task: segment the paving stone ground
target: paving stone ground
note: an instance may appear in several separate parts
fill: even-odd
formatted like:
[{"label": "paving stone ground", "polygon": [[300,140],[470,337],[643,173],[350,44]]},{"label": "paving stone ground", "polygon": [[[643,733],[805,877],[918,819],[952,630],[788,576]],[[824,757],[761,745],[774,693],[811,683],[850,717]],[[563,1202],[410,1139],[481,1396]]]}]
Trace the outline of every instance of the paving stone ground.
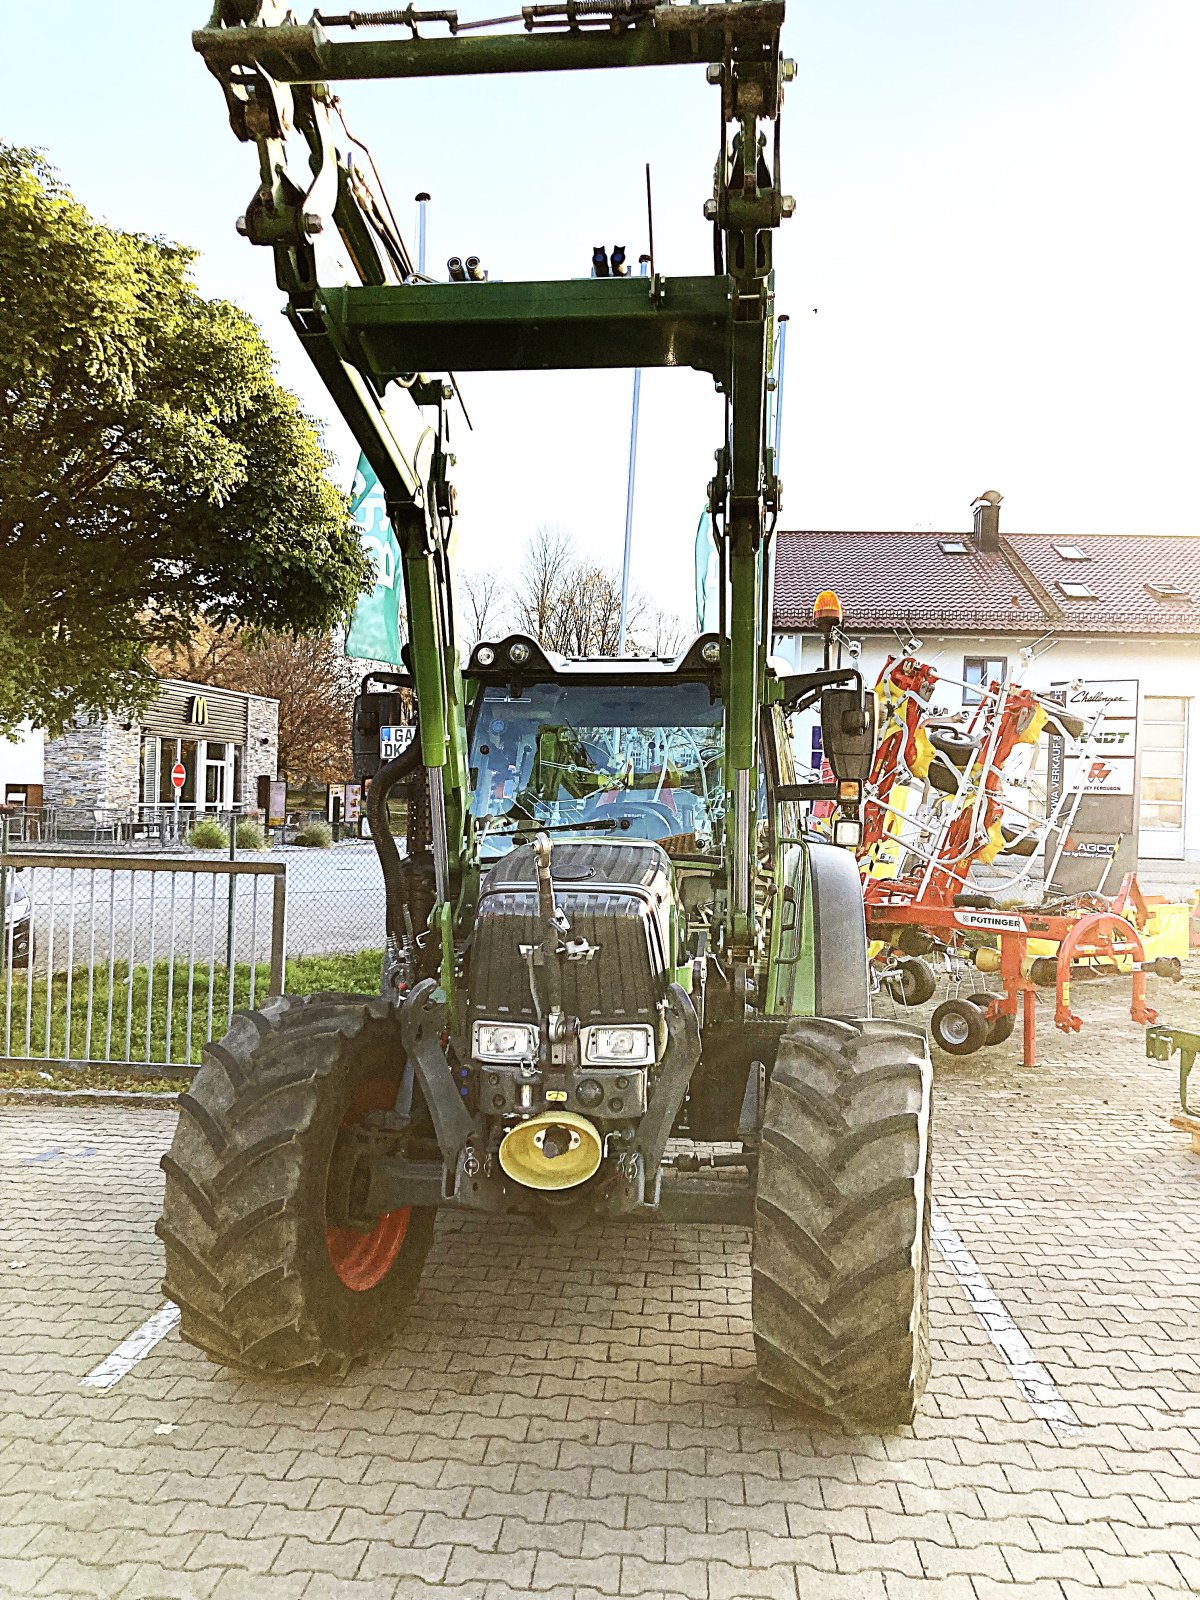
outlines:
[{"label": "paving stone ground", "polygon": [[[572,1236],[545,1235],[523,1222],[442,1220],[414,1312],[394,1343],[339,1384],[280,1385],[231,1376],[171,1335],[106,1394],[79,1388],[80,1379],[161,1304],[159,1248],[154,1233],[171,1112],[19,1106],[0,1110],[0,1595],[266,1600],[595,1600],[626,1596],[734,1600],[1076,1600],[1111,1592],[1139,1600],[1200,1590],[1200,1159],[1168,1124],[1176,1073],[1143,1059],[1141,1030],[1093,988],[1075,998],[1094,1022],[1074,1041],[1055,1036],[1043,1006],[1044,1067],[1023,1071],[1015,1043],[960,1061],[938,1058],[936,1200],[1080,1421],[1078,1434],[1057,1436],[1033,1412],[944,1260],[933,1259],[933,1377],[917,1424],[885,1438],[818,1431],[766,1402],[753,1381],[747,1234],[735,1229],[601,1225]],[[1154,989],[1166,1017],[1200,1027],[1200,997],[1194,985]]]}]

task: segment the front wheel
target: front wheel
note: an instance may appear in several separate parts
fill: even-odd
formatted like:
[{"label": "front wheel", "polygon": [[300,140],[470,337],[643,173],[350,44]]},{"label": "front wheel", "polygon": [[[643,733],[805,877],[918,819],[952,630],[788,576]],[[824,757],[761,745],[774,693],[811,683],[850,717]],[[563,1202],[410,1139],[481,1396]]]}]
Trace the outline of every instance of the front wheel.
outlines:
[{"label": "front wheel", "polygon": [[930,1239],[932,1073],[925,1036],[917,1029],[881,1020],[853,1021],[814,1018],[793,1020],[780,1042],[767,1099],[760,1149],[752,1257],[752,1321],[761,1382],[829,1420],[881,1430],[911,1422],[928,1376],[928,1274]]},{"label": "front wheel", "polygon": [[238,1014],[223,1041],[209,1045],[192,1086],[180,1099],[180,1118],[170,1152],[161,1160],[166,1177],[163,1212],[157,1229],[167,1255],[164,1293],[181,1307],[181,1336],[225,1364],[271,1374],[339,1374],[356,1358],[391,1334],[412,1301],[433,1233],[434,1211],[409,1207],[378,1217],[366,1231],[342,1226],[335,1193],[347,1131],[374,1113],[393,1110],[405,1066],[396,1012],[386,1001],[363,996],[319,995],[273,998],[258,1012]]},{"label": "front wheel", "polygon": [[930,1020],[930,1031],[934,1040],[946,1053],[956,1056],[964,1056],[976,1052],[988,1042],[989,1026],[979,1006],[970,999],[955,998],[945,1001],[935,1009]]}]

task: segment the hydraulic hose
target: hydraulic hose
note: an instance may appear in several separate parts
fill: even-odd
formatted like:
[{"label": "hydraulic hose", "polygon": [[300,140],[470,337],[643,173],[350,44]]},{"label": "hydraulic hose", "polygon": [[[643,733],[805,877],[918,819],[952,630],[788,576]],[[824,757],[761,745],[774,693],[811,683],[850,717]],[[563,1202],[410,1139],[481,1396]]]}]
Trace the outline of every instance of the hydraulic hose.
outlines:
[{"label": "hydraulic hose", "polygon": [[414,727],[414,737],[406,748],[381,766],[368,790],[366,809],[372,839],[380,864],[385,886],[385,921],[387,934],[398,944],[404,937],[403,905],[408,898],[407,866],[399,851],[390,825],[387,804],[391,791],[397,782],[411,775],[420,764],[421,750],[419,727]]}]

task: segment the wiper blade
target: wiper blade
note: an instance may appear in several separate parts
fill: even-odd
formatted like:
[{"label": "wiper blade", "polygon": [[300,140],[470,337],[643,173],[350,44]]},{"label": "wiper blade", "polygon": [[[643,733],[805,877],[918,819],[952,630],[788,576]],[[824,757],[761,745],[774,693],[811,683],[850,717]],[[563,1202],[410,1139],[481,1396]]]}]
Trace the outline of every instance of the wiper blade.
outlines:
[{"label": "wiper blade", "polygon": [[513,834],[531,832],[580,831],[584,830],[599,831],[627,830],[632,826],[633,818],[621,817],[562,823],[544,822],[513,828]]}]

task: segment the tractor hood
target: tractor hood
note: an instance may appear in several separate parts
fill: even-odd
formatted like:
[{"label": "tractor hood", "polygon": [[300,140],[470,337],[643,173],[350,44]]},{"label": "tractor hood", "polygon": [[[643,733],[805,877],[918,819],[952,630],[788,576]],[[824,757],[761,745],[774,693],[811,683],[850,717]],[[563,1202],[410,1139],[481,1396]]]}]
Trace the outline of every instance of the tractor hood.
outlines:
[{"label": "tractor hood", "polygon": [[[595,948],[590,960],[562,962],[563,1010],[582,1023],[657,1022],[671,976],[671,867],[665,851],[653,841],[582,840],[554,842],[551,861],[556,904],[571,926],[571,936]],[[534,1021],[536,1016],[522,946],[536,946],[545,935],[539,916],[536,866],[532,846],[524,843],[490,868],[482,880],[471,950],[470,1019]]]}]

